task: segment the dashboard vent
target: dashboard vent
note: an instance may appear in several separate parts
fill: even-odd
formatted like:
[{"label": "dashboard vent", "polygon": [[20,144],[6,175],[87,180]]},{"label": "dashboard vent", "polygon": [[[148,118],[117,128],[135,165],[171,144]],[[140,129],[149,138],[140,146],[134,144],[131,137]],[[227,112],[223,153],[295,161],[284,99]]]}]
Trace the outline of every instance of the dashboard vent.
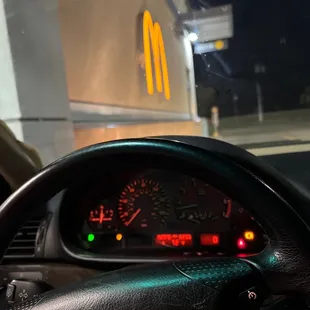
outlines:
[{"label": "dashboard vent", "polygon": [[4,259],[25,258],[34,257],[35,253],[35,247],[36,237],[40,224],[43,219],[43,216],[35,216],[21,227],[20,231],[17,234],[4,255]]}]

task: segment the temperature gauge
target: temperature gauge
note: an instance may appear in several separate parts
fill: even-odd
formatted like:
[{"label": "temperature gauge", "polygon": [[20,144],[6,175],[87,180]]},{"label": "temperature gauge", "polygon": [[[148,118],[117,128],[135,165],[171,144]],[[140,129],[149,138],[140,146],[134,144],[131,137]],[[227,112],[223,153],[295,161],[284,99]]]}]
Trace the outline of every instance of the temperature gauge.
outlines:
[{"label": "temperature gauge", "polygon": [[111,208],[107,208],[104,204],[100,204],[97,208],[90,210],[88,218],[88,223],[91,229],[94,230],[98,230],[111,229],[115,228],[114,221],[114,217],[115,211]]}]

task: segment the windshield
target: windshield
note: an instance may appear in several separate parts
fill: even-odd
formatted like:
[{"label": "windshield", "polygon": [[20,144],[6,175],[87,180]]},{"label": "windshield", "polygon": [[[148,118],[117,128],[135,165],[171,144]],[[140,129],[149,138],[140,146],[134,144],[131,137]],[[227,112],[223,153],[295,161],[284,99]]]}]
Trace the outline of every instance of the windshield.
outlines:
[{"label": "windshield", "polygon": [[233,1],[211,0],[34,0],[12,1],[0,0],[0,117],[21,141],[34,146],[39,152],[44,163],[48,163],[75,149],[99,142],[134,137],[177,134],[205,136],[223,140],[247,149],[255,154],[260,155],[310,150],[309,135],[310,81],[309,62],[310,46],[306,36],[310,25],[310,2],[301,0],[289,1],[278,0],[268,1],[244,0]]}]

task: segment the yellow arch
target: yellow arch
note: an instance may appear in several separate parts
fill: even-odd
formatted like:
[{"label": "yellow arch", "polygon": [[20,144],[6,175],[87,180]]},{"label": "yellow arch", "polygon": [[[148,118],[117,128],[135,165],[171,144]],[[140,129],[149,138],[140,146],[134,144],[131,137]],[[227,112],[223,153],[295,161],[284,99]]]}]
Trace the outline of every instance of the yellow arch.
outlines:
[{"label": "yellow arch", "polygon": [[167,100],[171,100],[170,84],[169,79],[168,68],[165,49],[161,28],[158,22],[153,23],[152,17],[149,11],[145,10],[143,16],[143,43],[144,47],[145,67],[146,80],[147,90],[149,95],[154,95],[154,84],[151,55],[151,48],[152,46],[153,59],[155,71],[156,86],[157,92],[164,92],[165,97]]}]

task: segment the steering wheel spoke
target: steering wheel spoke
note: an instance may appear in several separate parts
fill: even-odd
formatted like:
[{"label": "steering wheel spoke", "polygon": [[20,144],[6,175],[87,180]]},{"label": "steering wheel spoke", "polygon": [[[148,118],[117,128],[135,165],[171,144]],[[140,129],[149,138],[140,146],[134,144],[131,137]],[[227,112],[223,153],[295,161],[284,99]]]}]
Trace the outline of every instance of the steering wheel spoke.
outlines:
[{"label": "steering wheel spoke", "polygon": [[[241,308],[243,305],[246,309],[249,305],[253,304],[257,305],[262,302],[269,292],[258,269],[252,264],[240,258],[214,258],[210,259],[181,261],[174,262],[174,265],[177,270],[192,281],[197,281],[206,287],[208,294],[203,295],[209,298],[208,302],[209,306],[212,305],[216,309]],[[252,287],[255,291],[251,291]],[[252,293],[254,297],[252,298]]]},{"label": "steering wheel spoke", "polygon": [[[36,299],[28,309],[49,309],[50,304],[55,306],[50,309],[80,310],[85,309],[125,309],[204,309],[213,310],[240,305],[239,294],[253,286],[261,285],[261,280],[256,270],[247,262],[237,258],[211,258],[209,259],[195,259],[132,267],[100,275],[90,279],[79,285],[74,284],[63,290],[54,290]],[[12,307],[11,310],[19,308]]]},{"label": "steering wheel spoke", "polygon": [[310,276],[309,267],[309,259],[302,251],[292,244],[285,246],[280,241],[281,246],[274,247],[269,244],[264,251],[257,255],[242,259],[247,262],[260,272],[271,293],[275,295],[280,295],[305,296],[310,293],[310,289],[308,280]]},{"label": "steering wheel spoke", "polygon": [[[128,309],[185,309],[189,308],[214,310],[218,309],[237,308],[251,309],[258,308],[272,292],[270,284],[280,290],[288,289],[287,276],[291,273],[284,273],[280,265],[281,261],[271,249],[267,249],[259,255],[245,258],[215,258],[184,260],[131,267],[99,275],[79,284],[73,284],[65,289],[54,290],[27,304],[29,310],[33,309],[37,310],[44,309],[65,309],[69,310],[96,309],[123,309],[125,304]],[[10,310],[20,309],[13,306]]]}]

